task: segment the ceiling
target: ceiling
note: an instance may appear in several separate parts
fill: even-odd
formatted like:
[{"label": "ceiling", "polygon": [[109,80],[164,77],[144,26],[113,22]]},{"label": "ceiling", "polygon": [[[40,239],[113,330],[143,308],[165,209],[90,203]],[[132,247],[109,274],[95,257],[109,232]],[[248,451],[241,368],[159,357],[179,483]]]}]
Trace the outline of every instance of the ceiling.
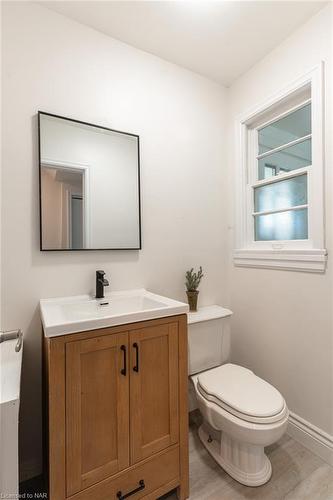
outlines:
[{"label": "ceiling", "polygon": [[314,1],[213,1],[207,0],[185,1],[69,1],[46,1],[40,2],[45,6],[68,17],[126,43],[203,75],[226,86],[228,86],[324,6],[328,2]]}]

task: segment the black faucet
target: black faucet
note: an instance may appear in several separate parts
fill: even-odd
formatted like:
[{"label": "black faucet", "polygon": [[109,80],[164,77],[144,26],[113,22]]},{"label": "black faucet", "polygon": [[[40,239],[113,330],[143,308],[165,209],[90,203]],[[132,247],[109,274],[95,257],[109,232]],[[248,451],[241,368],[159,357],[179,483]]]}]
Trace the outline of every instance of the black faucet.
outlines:
[{"label": "black faucet", "polygon": [[104,298],[104,288],[105,286],[109,286],[109,282],[105,277],[104,279],[105,272],[102,270],[97,270],[96,273],[96,297],[97,299],[102,298]]}]

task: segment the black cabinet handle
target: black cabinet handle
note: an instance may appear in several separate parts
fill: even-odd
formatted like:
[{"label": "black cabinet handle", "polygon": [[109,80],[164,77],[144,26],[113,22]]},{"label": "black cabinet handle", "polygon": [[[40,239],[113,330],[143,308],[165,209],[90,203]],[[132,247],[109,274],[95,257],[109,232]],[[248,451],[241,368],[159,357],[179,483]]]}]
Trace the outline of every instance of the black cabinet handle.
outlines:
[{"label": "black cabinet handle", "polygon": [[139,372],[139,347],[137,343],[135,343],[137,342],[133,343],[133,346],[136,351],[136,365],[133,367],[133,371],[138,372]]},{"label": "black cabinet handle", "polygon": [[135,489],[130,492],[123,495],[121,491],[119,491],[117,492],[117,496],[118,500],[124,500],[129,497],[144,489],[145,488],[145,484],[143,479],[139,481],[139,486]]},{"label": "black cabinet handle", "polygon": [[127,359],[126,352],[126,347],[125,345],[121,345],[121,349],[123,352],[123,368],[121,370],[121,374],[125,376],[126,376],[127,371],[126,362],[126,357]]}]

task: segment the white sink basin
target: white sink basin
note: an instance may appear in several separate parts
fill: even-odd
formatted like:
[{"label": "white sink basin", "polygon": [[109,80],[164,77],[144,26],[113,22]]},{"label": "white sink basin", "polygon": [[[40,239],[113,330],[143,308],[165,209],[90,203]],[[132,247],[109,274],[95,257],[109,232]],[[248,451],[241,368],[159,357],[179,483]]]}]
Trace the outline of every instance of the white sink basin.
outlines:
[{"label": "white sink basin", "polygon": [[187,304],[162,296],[154,294],[143,289],[108,293],[104,299],[95,299],[88,295],[50,299],[41,299],[40,304],[41,314],[45,336],[50,337],[129,323],[187,313],[189,309]]}]

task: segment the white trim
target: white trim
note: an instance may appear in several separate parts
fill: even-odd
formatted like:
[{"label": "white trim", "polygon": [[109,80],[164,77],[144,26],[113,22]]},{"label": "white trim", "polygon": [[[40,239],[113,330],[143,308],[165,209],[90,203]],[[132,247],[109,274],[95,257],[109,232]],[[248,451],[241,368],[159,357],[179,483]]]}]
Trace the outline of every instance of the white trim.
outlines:
[{"label": "white trim", "polygon": [[296,105],[288,108],[289,109],[277,115],[265,122],[260,124],[261,125],[257,127],[258,131],[282,119],[289,114],[294,112],[310,103],[311,103],[311,97],[307,99],[303,101],[302,101]]},{"label": "white trim", "polygon": [[[307,135],[306,135],[294,140],[287,143],[285,143],[279,146],[257,155],[257,159],[259,160],[277,152],[283,151],[284,150],[288,148],[303,142],[307,141],[307,140],[312,138],[312,134],[311,133]],[[287,113],[290,114],[291,112]]]},{"label": "white trim", "polygon": [[[237,120],[238,123],[242,123],[247,125],[254,121],[259,119],[261,115],[265,115],[269,110],[277,107],[292,94],[301,93],[312,82],[315,73],[319,72],[321,73],[325,62],[322,62],[315,66],[308,71],[282,90],[274,94],[258,105],[254,106],[246,112],[240,115]],[[300,102],[294,107],[288,107],[288,111],[286,113],[282,113],[270,121],[274,122],[285,114],[289,114],[290,110],[294,110],[303,105],[309,100],[307,98],[306,101],[302,101],[302,105]],[[263,126],[270,123],[267,119]]]},{"label": "white trim", "polygon": [[287,434],[324,460],[333,467],[333,436],[320,429],[304,419],[292,412],[290,412],[289,421],[288,423]]},{"label": "white trim", "polygon": [[[241,116],[236,121],[237,146],[236,155],[236,180],[235,211],[236,215],[234,265],[245,267],[260,267],[317,272],[325,271],[327,256],[324,241],[324,191],[323,187],[324,167],[323,88],[324,84],[323,71],[323,63],[321,63],[281,91]],[[289,114],[292,109],[304,106],[304,99],[293,107],[287,106],[287,102],[295,101],[311,88],[312,116],[312,139],[313,165],[276,176],[258,181],[255,175],[256,169],[256,155],[255,146],[260,120],[269,123],[267,115],[282,105],[285,109],[282,114]],[[274,241],[254,241],[253,220],[253,188],[266,184],[272,183],[306,173],[308,177],[308,204],[310,208],[308,218],[308,240]]]},{"label": "white trim", "polygon": [[273,209],[256,212],[252,212],[252,216],[256,217],[264,215],[277,214],[277,213],[295,211],[304,209],[308,208],[308,204],[304,204],[302,205],[298,205],[286,207],[282,207],[278,209]]},{"label": "white trim", "polygon": [[311,165],[309,165],[309,166],[289,171],[289,172],[282,173],[263,179],[257,181],[252,184],[252,187],[255,188],[270,184],[271,184],[299,176],[303,175],[308,173],[309,167],[311,167]]},{"label": "white trim", "polygon": [[41,164],[47,166],[51,166],[57,168],[57,167],[61,168],[62,167],[70,169],[88,169],[90,165],[88,164],[82,163],[78,163],[65,160],[55,160],[44,157],[45,158],[41,159]]},{"label": "white trim", "polygon": [[84,217],[84,225],[83,223],[84,231],[83,239],[84,241],[84,248],[90,248],[91,229],[90,206],[90,165],[81,163],[76,163],[68,161],[62,161],[43,158],[41,161],[41,166],[51,167],[56,168],[64,168],[70,170],[80,170],[84,172],[83,179],[83,189],[84,197],[83,195]]},{"label": "white trim", "polygon": [[241,267],[258,267],[271,269],[276,268],[283,270],[290,270],[312,272],[324,272],[325,270],[327,258],[327,254],[325,250],[290,250],[283,251],[283,243],[276,242],[276,246],[278,249],[280,243],[281,248],[276,250],[269,250],[239,249],[235,250],[233,256],[235,265]]}]

